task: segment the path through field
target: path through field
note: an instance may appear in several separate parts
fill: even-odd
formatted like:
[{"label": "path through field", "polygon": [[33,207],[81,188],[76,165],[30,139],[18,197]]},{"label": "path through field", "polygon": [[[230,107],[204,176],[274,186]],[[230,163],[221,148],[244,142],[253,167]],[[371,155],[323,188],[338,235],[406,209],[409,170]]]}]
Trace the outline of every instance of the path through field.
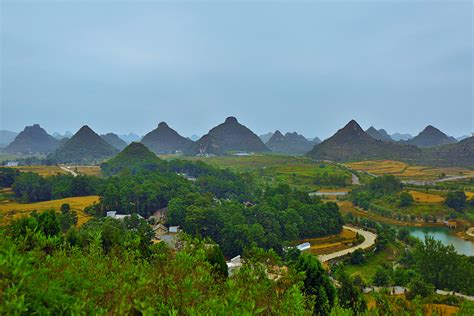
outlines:
[{"label": "path through field", "polygon": [[353,231],[364,237],[364,241],[360,244],[353,247],[332,253],[318,256],[318,257],[321,262],[325,262],[336,258],[344,256],[353,252],[358,249],[366,249],[374,245],[377,235],[371,232],[358,228],[346,226],[343,226],[343,228]]},{"label": "path through field", "polygon": [[69,167],[62,166],[60,166],[58,167],[65,171],[72,174],[75,177],[79,175],[74,171],[68,168]]},{"label": "path through field", "polygon": [[360,180],[358,176],[354,173],[352,173],[352,185],[360,185]]}]

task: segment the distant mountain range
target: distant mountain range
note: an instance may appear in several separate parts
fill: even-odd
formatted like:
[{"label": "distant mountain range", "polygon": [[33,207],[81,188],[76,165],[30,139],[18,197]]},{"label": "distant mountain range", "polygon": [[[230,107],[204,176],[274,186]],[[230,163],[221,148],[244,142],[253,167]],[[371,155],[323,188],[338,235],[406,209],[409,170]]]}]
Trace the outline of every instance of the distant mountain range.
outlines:
[{"label": "distant mountain range", "polygon": [[[314,159],[321,160],[330,160],[343,162],[350,161],[377,159],[388,159],[399,160],[411,163],[434,165],[443,165],[445,166],[456,165],[474,166],[474,137],[467,138],[458,143],[438,130],[431,126],[429,126],[415,138],[411,144],[404,142],[389,142],[377,140],[362,130],[357,122],[353,120],[331,137],[315,147],[306,155]],[[413,143],[418,144],[421,148],[417,147]],[[443,142],[449,143],[442,145]]]},{"label": "distant mountain range", "polygon": [[288,154],[293,155],[302,155],[306,153],[313,148],[316,143],[295,132],[291,133],[286,133],[284,136],[278,129],[272,136],[265,144],[272,152]]},{"label": "distant mountain range", "polygon": [[331,137],[327,139],[320,144],[315,146],[311,151],[307,153],[307,156],[320,160],[347,161],[353,160],[376,159],[386,159],[391,157],[391,159],[399,159],[406,156],[413,157],[420,155],[420,149],[414,146],[402,145],[392,142],[381,141],[374,138],[365,132],[355,120],[352,120],[343,128],[339,130]]},{"label": "distant mountain range", "polygon": [[407,140],[414,138],[413,137],[412,135],[407,133],[406,134],[396,133],[395,133],[390,135],[392,139],[392,140],[396,141]]},{"label": "distant mountain range", "polygon": [[275,133],[271,132],[269,132],[267,133],[259,136],[259,137],[262,141],[263,143],[267,143],[273,135]]},{"label": "distant mountain range", "polygon": [[116,134],[112,133],[108,133],[106,134],[100,135],[104,140],[118,150],[123,150],[128,144]]},{"label": "distant mountain range", "polygon": [[405,141],[405,143],[414,145],[421,148],[426,148],[454,143],[458,142],[454,137],[450,137],[445,134],[438,129],[430,125],[425,128],[425,129],[412,139]]},{"label": "distant mountain range", "polygon": [[31,126],[26,126],[24,130],[18,134],[15,138],[5,149],[5,151],[10,153],[29,154],[44,153],[42,154],[50,153],[57,149],[60,143],[57,139],[50,135],[38,124],[35,124]]},{"label": "distant mountain range", "polygon": [[365,131],[368,134],[377,140],[388,141],[393,141],[389,134],[383,129],[376,130],[372,125],[370,128]]},{"label": "distant mountain range", "polygon": [[211,154],[216,155],[222,155],[230,151],[253,152],[269,152],[269,150],[264,144],[258,136],[245,126],[239,123],[235,117],[227,117],[225,122],[213,128],[205,135],[201,138],[187,150],[187,154],[198,155],[207,155]]},{"label": "distant mountain range", "polygon": [[67,131],[63,134],[58,133],[60,132],[55,132],[51,135],[54,137],[59,140],[63,139],[64,138],[71,138],[73,136],[72,132],[68,131]]},{"label": "distant mountain range", "polygon": [[61,163],[88,163],[101,161],[114,155],[119,151],[111,145],[96,133],[89,127],[85,125],[64,144],[54,153],[50,155],[50,157]]},{"label": "distant mountain range", "polygon": [[6,130],[0,130],[0,148],[3,148],[9,145],[15,138],[18,134],[18,133]]},{"label": "distant mountain range", "polygon": [[137,142],[141,140],[141,137],[138,135],[134,133],[130,133],[128,134],[123,134],[119,135],[120,138],[129,144],[133,142]]},{"label": "distant mountain range", "polygon": [[166,122],[160,122],[157,128],[148,133],[142,138],[141,142],[151,150],[157,154],[170,154],[187,150],[193,143],[193,141],[180,135],[174,130],[168,126]]}]

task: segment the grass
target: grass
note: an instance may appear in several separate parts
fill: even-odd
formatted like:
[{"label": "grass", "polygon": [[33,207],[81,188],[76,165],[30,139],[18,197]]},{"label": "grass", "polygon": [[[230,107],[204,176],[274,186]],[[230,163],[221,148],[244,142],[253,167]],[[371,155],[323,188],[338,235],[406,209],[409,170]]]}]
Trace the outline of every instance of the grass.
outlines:
[{"label": "grass", "polygon": [[31,212],[35,210],[39,212],[51,209],[59,210],[62,204],[69,203],[71,207],[71,209],[76,211],[78,215],[78,224],[79,226],[88,221],[91,217],[84,212],[84,208],[100,200],[98,196],[84,196],[82,197],[73,197],[55,200],[33,203],[24,203],[26,204],[19,203],[9,200],[0,201],[0,225],[4,225],[13,219],[28,215]]},{"label": "grass", "polygon": [[72,170],[82,175],[95,176],[99,176],[101,175],[101,171],[100,166],[74,166]]},{"label": "grass", "polygon": [[357,162],[346,164],[349,168],[360,171],[364,171],[376,175],[390,174],[398,177],[403,180],[415,180],[426,181],[439,179],[443,173],[446,177],[453,176],[474,176],[474,170],[458,167],[435,167],[415,165],[411,165],[402,162],[389,160],[377,160],[375,161],[367,161]]},{"label": "grass", "polygon": [[349,248],[357,241],[357,234],[350,230],[343,229],[340,234],[334,235],[318,238],[314,238],[306,239],[299,241],[299,243],[310,242],[311,246],[309,253],[316,255],[325,254]]},{"label": "grass", "polygon": [[395,242],[390,244],[382,251],[371,254],[366,256],[367,259],[365,263],[358,265],[346,265],[346,271],[351,277],[359,273],[367,282],[371,283],[372,280],[377,268],[385,263],[391,262],[397,260],[401,255],[403,250],[403,246],[400,242]]}]

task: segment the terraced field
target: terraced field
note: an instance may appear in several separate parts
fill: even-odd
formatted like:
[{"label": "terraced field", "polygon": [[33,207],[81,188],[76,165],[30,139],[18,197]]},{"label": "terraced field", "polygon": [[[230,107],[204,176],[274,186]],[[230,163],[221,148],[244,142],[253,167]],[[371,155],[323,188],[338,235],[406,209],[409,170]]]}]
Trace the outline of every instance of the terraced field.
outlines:
[{"label": "terraced field", "polygon": [[410,165],[399,161],[385,160],[379,160],[375,161],[368,161],[356,162],[347,164],[348,167],[355,170],[367,172],[374,175],[379,175],[390,174],[398,177],[403,180],[419,180],[426,181],[439,179],[443,174],[445,177],[464,176],[470,176],[474,177],[474,171],[465,168],[457,167],[435,167],[414,165]]},{"label": "terraced field", "polygon": [[417,191],[411,190],[407,192],[410,193],[413,197],[415,201],[415,202],[426,203],[433,203],[440,204],[444,202],[446,198],[442,196],[437,194],[432,193],[428,193]]},{"label": "terraced field", "polygon": [[319,238],[313,238],[301,240],[299,243],[310,242],[311,246],[309,251],[311,254],[318,255],[331,253],[345,249],[350,248],[353,244],[357,243],[356,233],[352,231],[344,228],[340,234]]},{"label": "terraced field", "polygon": [[100,200],[98,196],[84,196],[82,197],[74,197],[55,200],[33,203],[22,204],[7,200],[0,201],[0,225],[4,225],[13,219],[26,215],[35,210],[39,212],[51,209],[59,210],[62,204],[69,203],[71,207],[71,209],[76,211],[78,215],[78,225],[81,225],[90,219],[91,217],[84,212],[84,208]]}]

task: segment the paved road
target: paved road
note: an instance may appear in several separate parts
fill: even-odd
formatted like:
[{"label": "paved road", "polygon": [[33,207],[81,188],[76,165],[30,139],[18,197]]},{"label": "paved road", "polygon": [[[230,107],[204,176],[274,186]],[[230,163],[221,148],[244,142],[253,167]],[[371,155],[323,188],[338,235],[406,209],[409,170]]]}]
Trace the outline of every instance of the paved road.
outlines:
[{"label": "paved road", "polygon": [[58,167],[65,171],[72,174],[75,177],[79,175],[74,171],[68,168],[69,167],[62,166],[60,166]]},{"label": "paved road", "polygon": [[363,236],[365,240],[360,244],[353,247],[332,253],[318,256],[318,257],[321,262],[325,262],[336,258],[344,256],[353,252],[358,249],[366,249],[374,245],[377,235],[371,232],[358,228],[346,226],[343,226],[343,228],[353,231]]}]

